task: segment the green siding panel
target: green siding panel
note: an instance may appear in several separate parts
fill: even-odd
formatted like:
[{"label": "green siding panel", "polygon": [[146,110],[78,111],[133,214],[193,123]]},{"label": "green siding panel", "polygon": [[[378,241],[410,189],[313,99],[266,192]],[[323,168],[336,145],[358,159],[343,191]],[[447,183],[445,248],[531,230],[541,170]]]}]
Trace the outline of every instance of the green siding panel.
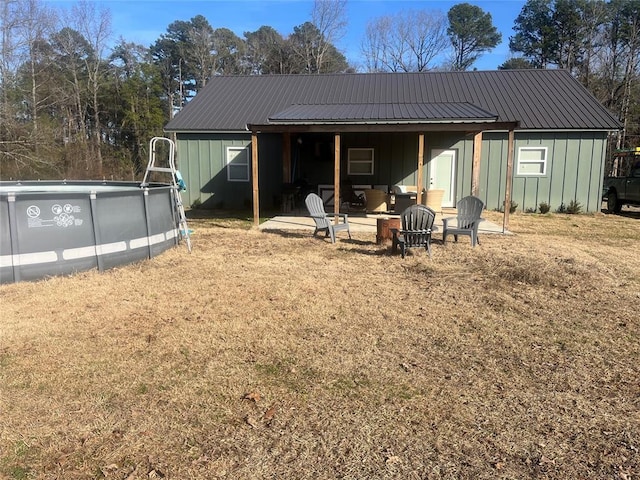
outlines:
[{"label": "green siding panel", "polygon": [[227,146],[250,146],[250,135],[238,134],[179,134],[177,140],[177,162],[187,186],[185,203],[191,205],[197,202],[208,208],[227,207],[237,208],[243,206],[252,195],[251,182],[228,182],[225,165],[226,151]]},{"label": "green siding panel", "polygon": [[598,158],[603,159],[599,169],[597,168],[595,164],[591,170],[591,175],[589,183],[589,202],[587,206],[587,211],[597,212],[601,210],[603,190],[603,184],[606,154],[607,148],[607,139],[605,135],[598,138],[594,138],[594,143],[593,154],[594,158]]},{"label": "green siding panel", "polygon": [[[179,134],[177,142],[178,165],[187,185],[187,191],[182,194],[186,205],[192,205],[196,202],[200,203],[206,208],[250,208],[252,204],[252,182],[230,182],[227,177],[226,164],[226,155],[227,147],[248,147],[250,152],[251,134]],[[260,158],[259,169],[260,193],[260,203],[262,208],[271,208],[279,199],[282,181],[282,159],[280,135],[260,135],[258,148]]]},{"label": "green siding panel", "polygon": [[[512,200],[518,204],[518,211],[536,210],[541,202],[549,203],[553,212],[563,204],[567,206],[572,200],[581,203],[583,211],[599,211],[600,205],[602,175],[606,145],[606,132],[517,132],[515,136],[514,165],[512,188]],[[506,165],[507,133],[484,133],[483,141],[480,194],[489,209],[499,209],[503,206]],[[519,175],[518,170],[519,148],[535,146],[546,147],[547,151],[546,174],[539,176]]]},{"label": "green siding panel", "polygon": [[[563,203],[567,205],[573,200],[579,201],[585,211],[599,211],[607,134],[603,132],[516,132],[515,142],[512,198],[520,211],[537,209],[541,202],[550,203],[553,212]],[[197,201],[208,207],[250,208],[252,200],[252,182],[228,182],[225,165],[227,146],[250,146],[250,134],[211,134],[178,134],[177,162],[187,186],[184,196],[186,204],[190,205]],[[413,133],[351,133],[341,135],[341,176],[343,182],[347,177],[348,148],[373,148],[375,157],[374,175],[354,176],[350,178],[353,184],[390,185],[396,184],[415,185],[417,181],[418,134]],[[303,179],[311,186],[333,183],[334,159],[334,134],[300,134],[301,144],[291,135],[293,180]],[[507,154],[507,132],[485,132],[483,136],[480,173],[479,194],[489,209],[503,209]],[[423,187],[429,186],[431,171],[430,160],[434,149],[456,150],[456,201],[471,192],[473,153],[473,135],[461,135],[453,133],[426,133],[425,140]],[[282,173],[282,137],[278,134],[260,134],[259,139],[259,172],[261,209],[278,206],[283,184]],[[539,176],[518,175],[518,160],[519,148],[541,146],[547,149],[546,174]]]},{"label": "green siding panel", "polygon": [[[358,133],[354,134],[343,134],[341,138],[341,175],[343,180],[347,178],[348,148],[374,148],[374,174],[367,176],[351,176],[350,180],[355,184],[385,185],[389,186],[397,184],[414,185],[417,180],[417,171],[418,140],[416,134],[390,134],[384,135],[368,133]],[[330,177],[328,183],[333,182],[333,164],[331,164]]]},{"label": "green siding panel", "polygon": [[495,209],[502,205],[504,198],[504,194],[506,171],[507,142],[505,140],[505,135],[497,133],[485,133],[483,136],[480,173],[479,192],[480,197],[484,200],[486,205]]}]

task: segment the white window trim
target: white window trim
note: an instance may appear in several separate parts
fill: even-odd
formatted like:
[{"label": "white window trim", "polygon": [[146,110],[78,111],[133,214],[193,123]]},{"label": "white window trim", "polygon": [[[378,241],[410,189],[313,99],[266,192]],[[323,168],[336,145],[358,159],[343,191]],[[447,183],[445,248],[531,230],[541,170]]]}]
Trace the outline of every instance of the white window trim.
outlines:
[{"label": "white window trim", "polygon": [[[519,176],[538,176],[536,177],[546,176],[547,168],[548,151],[548,147],[538,146],[533,147],[519,147],[518,151],[517,174]],[[535,150],[544,152],[543,159],[539,161],[532,161],[528,160],[523,163],[542,163],[542,173],[531,173],[521,172],[521,162],[523,162],[521,159],[521,152],[526,150]]]},{"label": "white window trim", "polygon": [[[370,176],[374,174],[374,167],[375,163],[374,154],[375,156],[374,148],[348,148],[348,160],[347,164],[348,166],[347,170],[348,170],[347,174],[357,176]],[[351,155],[352,151],[367,151],[371,152],[371,159],[366,161],[358,160],[352,160]],[[352,168],[351,170],[352,163],[363,164],[370,164],[370,171],[365,173],[357,172],[352,172]]]},{"label": "white window trim", "polygon": [[[227,172],[227,181],[232,182],[250,182],[250,169],[249,152],[247,146],[227,146],[226,149],[226,154],[225,161]],[[246,178],[231,178],[231,170],[230,166],[232,158],[230,156],[230,151],[237,151],[239,152],[243,150],[247,150],[246,159],[247,157],[246,170]],[[238,168],[233,170],[239,170],[240,165],[233,165]]]}]

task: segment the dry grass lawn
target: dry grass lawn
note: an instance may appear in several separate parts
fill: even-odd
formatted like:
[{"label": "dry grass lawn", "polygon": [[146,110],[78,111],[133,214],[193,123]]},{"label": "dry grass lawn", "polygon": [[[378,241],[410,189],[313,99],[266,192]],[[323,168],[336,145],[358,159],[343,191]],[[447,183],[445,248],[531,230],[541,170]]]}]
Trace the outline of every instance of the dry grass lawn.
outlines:
[{"label": "dry grass lawn", "polygon": [[640,471],[640,220],[617,215],[515,215],[510,220],[515,236],[483,235],[480,246],[472,250],[466,237],[459,244],[434,242],[432,259],[416,250],[403,260],[374,243],[375,234],[357,234],[334,245],[303,232],[261,233],[242,222],[217,218],[193,220],[193,254],[181,246],[150,261],[107,271],[0,286],[0,478],[13,479],[495,479],[639,479]]}]

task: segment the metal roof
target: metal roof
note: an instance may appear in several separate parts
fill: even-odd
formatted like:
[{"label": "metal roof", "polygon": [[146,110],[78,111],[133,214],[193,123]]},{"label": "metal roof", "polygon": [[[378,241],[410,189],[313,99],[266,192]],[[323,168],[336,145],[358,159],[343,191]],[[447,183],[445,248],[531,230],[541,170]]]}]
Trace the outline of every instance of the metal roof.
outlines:
[{"label": "metal roof", "polygon": [[419,115],[424,114],[425,123],[441,120],[462,121],[489,116],[499,122],[519,122],[519,129],[602,130],[618,130],[622,125],[585,88],[566,71],[531,69],[461,72],[386,73],[306,75],[215,76],[207,84],[164,128],[168,131],[245,131],[248,124],[263,125],[280,121],[331,121],[335,123],[360,120],[420,120]]},{"label": "metal roof", "polygon": [[487,111],[468,103],[438,103],[426,104],[386,103],[346,104],[294,105],[269,117],[269,123],[284,125],[334,123],[385,123],[389,124],[408,123],[478,122],[496,121],[498,115]]}]

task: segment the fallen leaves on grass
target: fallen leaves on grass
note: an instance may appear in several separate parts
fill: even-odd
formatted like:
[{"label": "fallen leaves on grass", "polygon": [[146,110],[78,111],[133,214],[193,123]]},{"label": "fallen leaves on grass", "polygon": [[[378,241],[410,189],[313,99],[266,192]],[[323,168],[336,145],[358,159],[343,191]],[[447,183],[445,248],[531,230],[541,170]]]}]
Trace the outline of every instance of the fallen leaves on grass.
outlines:
[{"label": "fallen leaves on grass", "polygon": [[244,394],[243,399],[252,401],[256,403],[260,401],[261,400],[261,396],[259,392],[251,392]]}]

